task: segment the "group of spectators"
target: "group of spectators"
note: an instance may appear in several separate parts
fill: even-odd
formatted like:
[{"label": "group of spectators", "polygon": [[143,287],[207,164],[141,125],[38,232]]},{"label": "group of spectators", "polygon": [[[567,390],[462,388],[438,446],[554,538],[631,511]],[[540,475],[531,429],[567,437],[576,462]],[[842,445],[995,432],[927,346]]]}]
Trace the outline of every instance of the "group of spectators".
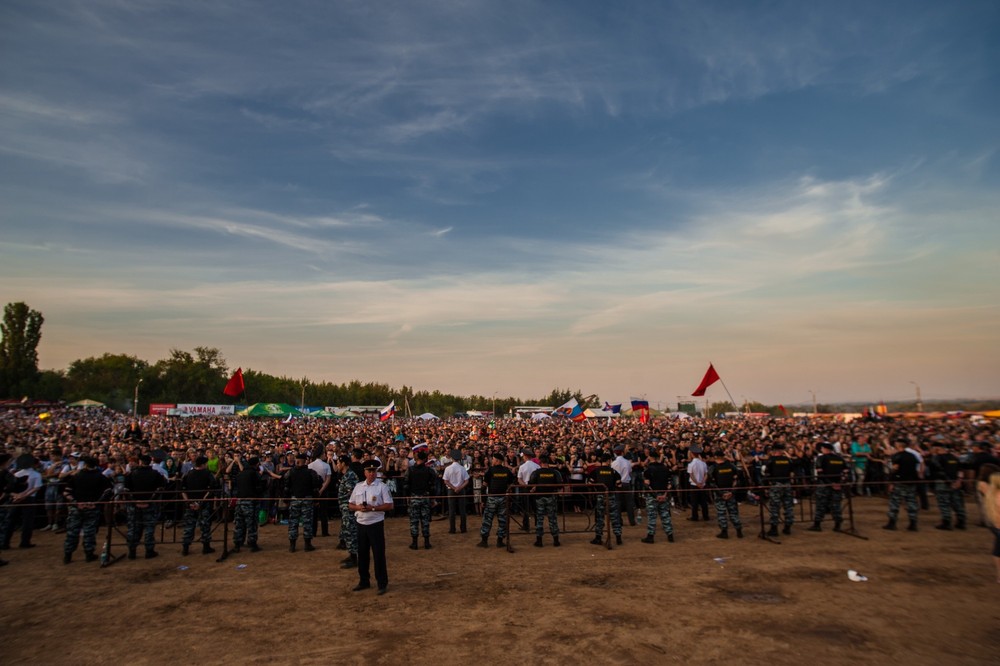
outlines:
[{"label": "group of spectators", "polygon": [[[44,530],[63,531],[67,515],[66,484],[90,460],[119,494],[125,492],[125,478],[147,455],[166,482],[166,497],[203,457],[205,469],[217,479],[220,496],[230,495],[238,473],[254,459],[265,482],[258,506],[260,523],[285,521],[287,508],[285,479],[301,454],[310,461],[323,460],[335,471],[339,459],[378,460],[378,475],[395,495],[405,500],[403,479],[415,458],[415,450],[427,450],[427,465],[440,474],[456,456],[471,475],[466,498],[477,507],[482,503],[482,475],[495,453],[513,471],[523,463],[525,451],[547,456],[569,490],[563,497],[563,511],[588,511],[595,499],[584,491],[585,481],[610,453],[630,461],[630,473],[622,476],[622,509],[634,524],[632,494],[643,490],[642,468],[652,451],[672,470],[671,502],[677,508],[687,508],[689,495],[697,492],[687,471],[692,452],[699,452],[707,460],[729,460],[739,472],[741,499],[757,500],[766,481],[765,463],[779,447],[795,466],[794,492],[807,494],[815,479],[815,462],[824,443],[846,462],[845,484],[854,494],[888,494],[895,445],[904,439],[922,459],[930,459],[936,446],[952,452],[966,468],[975,471],[998,452],[1000,421],[962,419],[859,419],[847,423],[831,419],[655,419],[647,423],[628,418],[574,422],[564,419],[452,419],[446,420],[300,419],[289,421],[232,417],[145,417],[137,419],[108,410],[57,409],[45,416],[12,409],[0,414],[0,439],[8,470],[23,481],[4,489],[0,519],[7,521],[4,548],[9,548],[15,520],[31,524],[23,547],[30,547],[30,528],[44,522]],[[336,483],[326,484],[329,510],[316,511],[318,520],[337,514]],[[165,504],[159,519],[176,522],[184,506]],[[932,466],[920,466],[928,485],[934,482]],[[406,512],[406,501],[397,501],[394,512]],[[433,502],[436,512],[447,510],[447,502]],[[448,495],[442,479],[435,495]]]}]

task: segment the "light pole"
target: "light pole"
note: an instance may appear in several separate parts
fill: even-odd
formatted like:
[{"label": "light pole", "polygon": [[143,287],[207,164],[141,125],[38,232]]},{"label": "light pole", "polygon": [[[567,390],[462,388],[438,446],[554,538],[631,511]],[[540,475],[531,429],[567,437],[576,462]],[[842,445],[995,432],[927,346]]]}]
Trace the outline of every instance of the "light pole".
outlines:
[{"label": "light pole", "polygon": [[304,411],[304,396],[307,380],[303,378],[301,392],[300,407],[300,411]]},{"label": "light pole", "polygon": [[135,386],[134,392],[133,409],[133,419],[137,418],[138,403],[138,399],[139,387],[143,380],[142,378],[139,378]]},{"label": "light pole", "polygon": [[496,396],[498,392],[499,391],[495,391],[492,397],[492,415],[495,420],[496,417]]},{"label": "light pole", "polygon": [[811,390],[809,390],[812,396],[814,409],[814,414],[818,413],[818,406],[815,392]]},{"label": "light pole", "polygon": [[916,391],[917,411],[922,413],[924,411],[923,406],[920,385],[915,381],[911,381],[909,382],[916,387]]}]

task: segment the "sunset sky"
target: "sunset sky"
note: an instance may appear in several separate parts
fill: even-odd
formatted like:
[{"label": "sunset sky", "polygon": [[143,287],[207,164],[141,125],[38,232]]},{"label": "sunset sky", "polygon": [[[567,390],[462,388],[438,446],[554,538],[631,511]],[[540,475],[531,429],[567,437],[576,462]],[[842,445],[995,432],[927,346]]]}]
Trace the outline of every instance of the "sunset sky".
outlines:
[{"label": "sunset sky", "polygon": [[[911,399],[918,384],[925,400],[1000,396],[1000,2],[635,2],[442,0],[429,2],[186,2],[110,0],[47,3],[7,0],[0,10],[0,301],[24,301],[45,315],[39,365],[64,370],[73,360],[112,351],[157,361],[174,348],[219,347],[231,366],[334,383],[357,379],[460,394],[540,397],[558,386],[618,402],[640,394],[655,406],[691,393],[712,361],[737,402],[803,403]],[[718,384],[707,398],[727,398]]]}]

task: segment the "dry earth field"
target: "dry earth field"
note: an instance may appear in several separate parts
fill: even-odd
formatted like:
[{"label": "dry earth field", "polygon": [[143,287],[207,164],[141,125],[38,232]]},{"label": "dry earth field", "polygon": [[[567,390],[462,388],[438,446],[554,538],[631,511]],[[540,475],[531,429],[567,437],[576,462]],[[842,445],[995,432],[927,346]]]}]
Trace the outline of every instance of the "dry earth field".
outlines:
[{"label": "dry earth field", "polygon": [[[564,534],[562,547],[533,548],[533,536],[515,533],[516,552],[477,548],[479,519],[471,516],[468,534],[446,535],[446,522],[433,522],[433,550],[410,551],[406,517],[387,521],[389,593],[351,592],[358,574],[340,569],[335,538],[317,538],[318,551],[289,553],[284,526],[261,528],[261,553],[234,555],[220,563],[215,555],[181,556],[179,544],[162,544],[158,559],[118,562],[106,568],[83,563],[81,550],[72,565],[61,564],[61,535],[36,533],[37,549],[3,553],[12,563],[0,570],[4,585],[0,608],[4,637],[0,664],[364,663],[368,664],[565,663],[984,664],[1000,663],[1000,594],[989,553],[992,537],[983,527],[955,533],[933,530],[937,512],[923,513],[920,533],[883,531],[885,500],[856,501],[857,528],[869,541],[831,532],[808,533],[801,522],[778,544],[757,539],[757,508],[742,507],[747,539],[716,540],[714,523],[692,523],[675,513],[676,543],[670,544],[659,534],[654,545],[639,543],[646,526],[625,527],[624,545],[610,550],[589,544],[590,533]],[[569,529],[584,529],[584,516],[569,515]],[[848,568],[868,576],[869,582],[850,582]]]}]

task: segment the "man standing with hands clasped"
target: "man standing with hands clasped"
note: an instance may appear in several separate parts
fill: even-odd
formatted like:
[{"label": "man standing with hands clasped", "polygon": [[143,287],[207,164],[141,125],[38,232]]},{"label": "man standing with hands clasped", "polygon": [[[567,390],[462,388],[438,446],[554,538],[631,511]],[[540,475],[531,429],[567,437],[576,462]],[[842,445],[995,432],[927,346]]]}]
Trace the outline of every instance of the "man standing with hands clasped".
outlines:
[{"label": "man standing with hands clasped", "polygon": [[353,592],[371,588],[369,567],[370,559],[374,559],[375,576],[379,596],[387,591],[388,581],[385,544],[384,523],[385,512],[392,510],[394,505],[392,496],[387,486],[378,479],[376,473],[380,465],[377,460],[366,460],[363,465],[365,479],[356,485],[350,497],[349,509],[355,513],[358,530],[358,562],[359,584],[353,588]]}]

